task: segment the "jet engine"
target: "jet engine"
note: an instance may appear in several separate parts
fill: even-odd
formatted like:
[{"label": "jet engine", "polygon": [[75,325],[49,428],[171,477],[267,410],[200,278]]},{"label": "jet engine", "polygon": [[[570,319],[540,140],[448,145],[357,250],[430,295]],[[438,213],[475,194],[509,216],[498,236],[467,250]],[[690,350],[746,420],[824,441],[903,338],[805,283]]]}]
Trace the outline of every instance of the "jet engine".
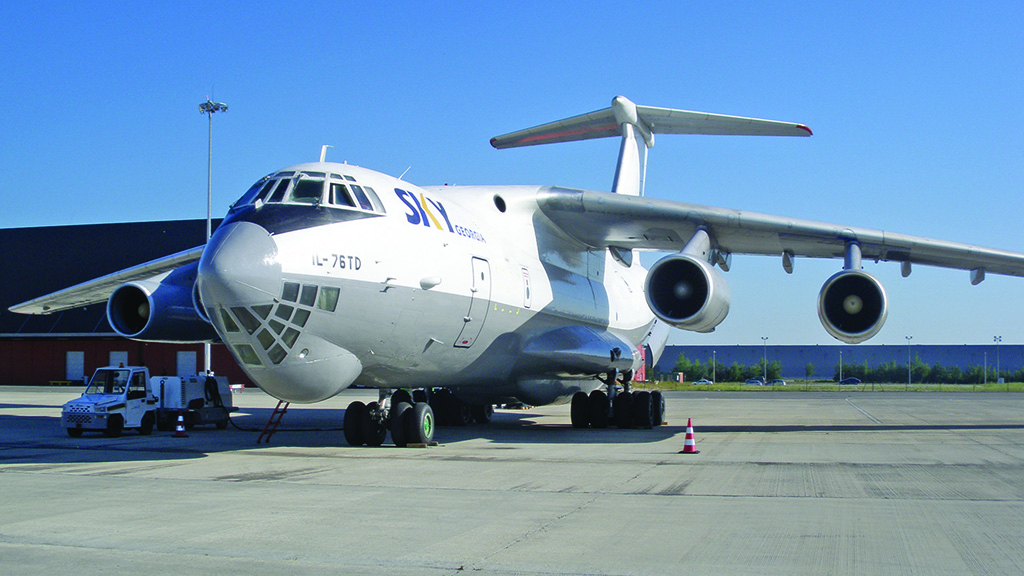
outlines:
[{"label": "jet engine", "polygon": [[194,263],[177,269],[162,277],[125,283],[117,288],[108,299],[107,308],[108,321],[115,331],[122,336],[137,340],[163,342],[196,342],[215,341],[217,337],[212,325],[198,312],[193,300],[193,288],[198,264]]},{"label": "jet engine", "polygon": [[844,269],[828,279],[820,291],[818,301],[818,315],[826,331],[840,341],[851,344],[860,343],[874,336],[882,327],[887,317],[887,298],[884,288],[878,280],[862,270]]},{"label": "jet engine", "polygon": [[673,327],[699,332],[710,332],[725,319],[730,307],[730,297],[727,283],[720,273],[706,260],[701,257],[682,252],[661,259],[650,268],[646,279],[645,293],[648,304],[656,316]]}]

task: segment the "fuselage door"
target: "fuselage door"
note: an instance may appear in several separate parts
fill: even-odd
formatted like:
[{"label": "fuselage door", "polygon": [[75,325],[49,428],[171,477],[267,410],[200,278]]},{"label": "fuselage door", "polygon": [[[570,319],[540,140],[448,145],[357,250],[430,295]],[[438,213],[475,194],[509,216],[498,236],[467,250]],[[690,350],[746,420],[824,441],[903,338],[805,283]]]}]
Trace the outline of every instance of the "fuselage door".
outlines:
[{"label": "fuselage door", "polygon": [[489,264],[486,260],[474,257],[472,261],[472,270],[473,278],[471,286],[471,301],[469,309],[466,315],[463,319],[464,325],[460,334],[455,343],[455,347],[469,348],[475,342],[482,328],[489,306],[491,287]]}]

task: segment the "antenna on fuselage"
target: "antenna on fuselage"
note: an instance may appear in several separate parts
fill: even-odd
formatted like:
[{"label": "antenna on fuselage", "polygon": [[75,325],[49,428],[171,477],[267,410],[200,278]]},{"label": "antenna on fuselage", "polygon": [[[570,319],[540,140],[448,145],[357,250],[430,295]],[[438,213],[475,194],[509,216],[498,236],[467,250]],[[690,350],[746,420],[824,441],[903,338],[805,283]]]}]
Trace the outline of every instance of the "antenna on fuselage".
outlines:
[{"label": "antenna on fuselage", "polygon": [[406,173],[410,170],[411,170],[411,166],[409,166],[399,177],[398,179],[401,180],[403,179]]},{"label": "antenna on fuselage", "polygon": [[321,163],[325,162],[326,153],[328,148],[332,148],[334,146],[330,145],[322,145],[319,160]]}]

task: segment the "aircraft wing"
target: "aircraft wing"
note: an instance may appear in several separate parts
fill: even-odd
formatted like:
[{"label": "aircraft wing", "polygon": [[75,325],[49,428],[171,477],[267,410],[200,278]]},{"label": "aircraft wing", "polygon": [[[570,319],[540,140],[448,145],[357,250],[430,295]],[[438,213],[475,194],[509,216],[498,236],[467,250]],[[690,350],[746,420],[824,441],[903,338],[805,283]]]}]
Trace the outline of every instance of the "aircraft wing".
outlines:
[{"label": "aircraft wing", "polygon": [[986,273],[1024,277],[1024,253],[1001,250],[864,228],[851,227],[765,214],[641,197],[582,190],[548,188],[540,193],[539,201],[542,211],[567,234],[590,246],[672,251],[681,250],[699,227],[706,229],[713,240],[713,246],[720,254],[742,254],[781,255],[787,252],[794,256],[843,259],[847,241],[855,240],[860,244],[863,258],[879,261],[894,261],[973,271],[972,282],[980,282]]},{"label": "aircraft wing", "polygon": [[10,311],[23,314],[48,314],[106,301],[116,288],[127,282],[141,280],[167,273],[179,267],[199,260],[205,247],[199,246],[107,275],[10,307]]}]

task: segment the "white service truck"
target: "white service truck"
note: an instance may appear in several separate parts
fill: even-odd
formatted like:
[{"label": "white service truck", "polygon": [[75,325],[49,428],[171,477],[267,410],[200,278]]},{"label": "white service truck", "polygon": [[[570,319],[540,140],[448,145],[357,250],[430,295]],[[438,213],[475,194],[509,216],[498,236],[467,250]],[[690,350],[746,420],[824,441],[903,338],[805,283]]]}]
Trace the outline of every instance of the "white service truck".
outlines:
[{"label": "white service truck", "polygon": [[226,378],[201,375],[182,377],[150,377],[146,367],[117,367],[111,366],[97,369],[81,397],[68,402],[63,406],[61,423],[71,437],[80,437],[86,429],[100,431],[109,437],[118,437],[125,428],[136,429],[143,435],[150,434],[154,426],[161,430],[168,430],[175,425],[179,411],[183,414],[184,424],[189,428],[197,424],[213,424],[222,429],[227,427],[230,412],[235,410],[232,405],[230,388]]}]

